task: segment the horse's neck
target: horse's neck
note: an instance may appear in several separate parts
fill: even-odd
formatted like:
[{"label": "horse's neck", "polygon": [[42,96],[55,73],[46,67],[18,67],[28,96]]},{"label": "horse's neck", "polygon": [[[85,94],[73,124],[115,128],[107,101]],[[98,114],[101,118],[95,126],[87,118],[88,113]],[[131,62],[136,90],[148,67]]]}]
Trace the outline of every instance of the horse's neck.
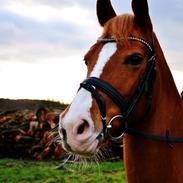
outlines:
[{"label": "horse's neck", "polygon": [[[161,133],[165,130],[173,130],[172,134],[175,129],[175,133],[181,132],[183,129],[183,104],[173,79],[172,75],[164,57],[163,53],[157,39],[155,41],[156,45],[157,65],[157,75],[154,87],[153,100],[153,111],[151,114],[150,120],[151,126],[149,123],[150,127],[151,128],[155,127],[156,133],[158,129],[160,134]],[[157,130],[157,125],[159,126]]]},{"label": "horse's neck", "polygon": [[[173,143],[173,150],[168,142],[158,142],[153,140],[149,140],[134,136],[130,135],[125,135],[124,140],[124,154],[125,166],[127,177],[129,183],[155,183],[153,182],[160,183],[164,182],[169,183],[176,182],[181,183],[183,178],[183,173],[182,168],[183,160],[182,153],[183,147],[183,143],[177,144]],[[170,136],[182,137],[183,125],[183,103],[176,88],[174,81],[164,57],[160,47],[156,40],[156,45],[157,69],[156,74],[157,74],[153,89],[152,107],[145,121],[139,125],[139,130],[152,134],[157,135],[161,135],[165,136],[168,132]],[[176,169],[173,167],[176,166]]]}]

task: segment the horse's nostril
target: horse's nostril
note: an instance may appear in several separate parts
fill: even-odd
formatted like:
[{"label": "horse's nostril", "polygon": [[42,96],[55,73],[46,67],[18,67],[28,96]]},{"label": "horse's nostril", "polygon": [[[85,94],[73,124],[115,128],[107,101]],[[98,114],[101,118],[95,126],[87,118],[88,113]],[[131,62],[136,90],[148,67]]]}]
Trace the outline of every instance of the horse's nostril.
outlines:
[{"label": "horse's nostril", "polygon": [[61,131],[63,136],[63,140],[66,140],[67,134],[66,135],[66,130],[63,128],[61,128]]},{"label": "horse's nostril", "polygon": [[88,122],[87,122],[85,119],[81,125],[80,124],[77,130],[77,134],[79,135],[83,134],[83,133],[89,126]]}]

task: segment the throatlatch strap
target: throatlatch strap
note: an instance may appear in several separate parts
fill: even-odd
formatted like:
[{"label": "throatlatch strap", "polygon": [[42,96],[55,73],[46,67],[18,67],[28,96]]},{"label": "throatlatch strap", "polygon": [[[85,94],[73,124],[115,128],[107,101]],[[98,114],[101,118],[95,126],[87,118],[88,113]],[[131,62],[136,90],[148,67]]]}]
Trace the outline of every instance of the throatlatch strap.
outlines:
[{"label": "throatlatch strap", "polygon": [[131,128],[127,128],[125,133],[129,134],[130,135],[134,135],[132,136],[144,138],[149,140],[160,141],[170,143],[183,143],[183,137],[176,137],[168,135],[156,135],[141,131],[136,130]]}]

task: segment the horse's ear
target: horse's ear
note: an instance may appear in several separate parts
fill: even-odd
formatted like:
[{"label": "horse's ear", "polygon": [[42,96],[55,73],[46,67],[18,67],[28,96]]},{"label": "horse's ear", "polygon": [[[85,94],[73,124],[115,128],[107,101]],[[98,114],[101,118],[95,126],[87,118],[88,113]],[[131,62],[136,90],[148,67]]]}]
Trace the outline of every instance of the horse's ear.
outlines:
[{"label": "horse's ear", "polygon": [[149,26],[151,26],[152,29],[151,19],[150,21],[149,11],[148,4],[147,0],[132,0],[132,7],[135,17],[135,23],[140,26],[144,27]]},{"label": "horse's ear", "polygon": [[97,12],[98,20],[101,26],[105,26],[103,25],[110,19],[116,16],[116,14],[114,10],[110,1],[111,0],[97,0]]}]

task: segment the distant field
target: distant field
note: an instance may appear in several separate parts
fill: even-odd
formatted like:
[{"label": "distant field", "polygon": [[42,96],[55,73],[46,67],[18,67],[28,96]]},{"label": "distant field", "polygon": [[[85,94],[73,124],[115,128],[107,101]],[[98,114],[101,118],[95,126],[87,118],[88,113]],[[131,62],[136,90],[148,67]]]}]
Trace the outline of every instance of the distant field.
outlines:
[{"label": "distant field", "polygon": [[63,167],[59,161],[40,161],[42,162],[36,161],[20,160],[8,159],[0,159],[0,183],[126,183],[124,173],[124,168],[122,162],[107,162],[97,165],[92,164],[83,166],[74,164],[65,164]]}]

